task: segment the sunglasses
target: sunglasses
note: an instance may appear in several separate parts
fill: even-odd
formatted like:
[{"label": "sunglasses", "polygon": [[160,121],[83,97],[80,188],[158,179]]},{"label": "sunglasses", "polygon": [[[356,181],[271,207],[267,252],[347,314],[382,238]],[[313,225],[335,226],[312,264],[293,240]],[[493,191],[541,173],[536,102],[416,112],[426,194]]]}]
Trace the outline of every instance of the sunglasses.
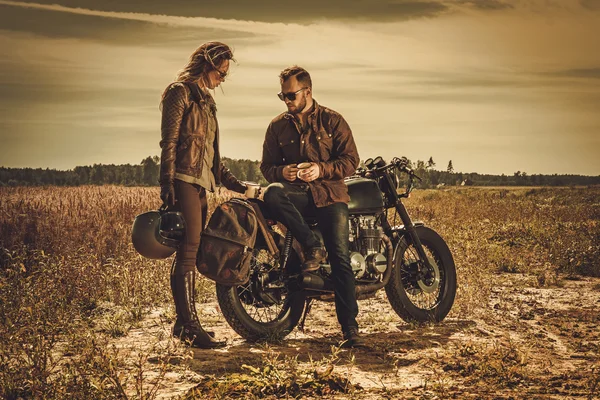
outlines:
[{"label": "sunglasses", "polygon": [[220,71],[217,69],[215,69],[219,75],[219,76],[223,81],[227,77],[228,71],[222,72],[224,71]]},{"label": "sunglasses", "polygon": [[283,101],[287,98],[288,100],[293,101],[296,99],[298,93],[308,88],[306,87],[300,89],[295,92],[291,92],[287,93],[279,92],[277,95],[281,101]]}]

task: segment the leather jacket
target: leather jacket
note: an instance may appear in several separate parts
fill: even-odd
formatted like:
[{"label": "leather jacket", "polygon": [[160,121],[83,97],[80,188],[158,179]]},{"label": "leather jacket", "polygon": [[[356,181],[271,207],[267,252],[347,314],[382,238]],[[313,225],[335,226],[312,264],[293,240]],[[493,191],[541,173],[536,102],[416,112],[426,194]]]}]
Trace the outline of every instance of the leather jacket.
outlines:
[{"label": "leather jacket", "polygon": [[[175,173],[180,173],[197,178],[201,178],[205,146],[205,140],[208,127],[208,120],[204,116],[206,112],[216,113],[216,105],[211,95],[207,92],[201,90],[197,84],[184,82],[175,82],[169,86],[162,102],[161,142],[160,186],[173,185]],[[219,129],[217,124],[214,143],[214,157],[212,169],[216,184],[222,183],[228,189],[243,193],[246,188],[223,164],[220,159],[219,146]]]},{"label": "leather jacket", "polygon": [[287,182],[283,177],[283,169],[285,165],[296,164],[303,162],[314,162],[319,165],[320,173],[319,178],[307,184],[298,179],[291,183],[303,186],[308,185],[315,204],[318,208],[339,202],[348,203],[350,199],[344,178],[354,174],[360,160],[350,127],[340,114],[326,107],[320,105],[314,100],[314,108],[308,117],[308,129],[303,132],[296,117],[289,113],[283,113],[272,120],[266,132],[260,169],[267,181],[271,182]]}]

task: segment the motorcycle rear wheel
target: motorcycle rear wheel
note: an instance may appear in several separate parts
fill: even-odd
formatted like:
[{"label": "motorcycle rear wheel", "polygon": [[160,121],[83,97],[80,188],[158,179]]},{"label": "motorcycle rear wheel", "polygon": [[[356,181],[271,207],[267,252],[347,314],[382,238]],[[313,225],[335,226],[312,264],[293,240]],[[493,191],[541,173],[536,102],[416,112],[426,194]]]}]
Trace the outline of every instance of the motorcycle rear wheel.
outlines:
[{"label": "motorcycle rear wheel", "polygon": [[394,267],[391,278],[385,288],[388,299],[394,310],[402,319],[408,322],[440,322],[445,318],[451,309],[455,298],[457,285],[455,264],[451,253],[446,243],[434,230],[420,225],[416,231],[433,268],[420,278],[417,273],[417,268],[419,257],[413,245],[409,245],[406,238],[401,239],[395,250]]},{"label": "motorcycle rear wheel", "polygon": [[267,276],[280,273],[278,266],[279,262],[270,255],[265,248],[255,248],[251,265],[251,275],[248,283],[240,286],[228,286],[216,284],[217,299],[224,317],[233,330],[248,341],[275,341],[283,339],[296,327],[303,313],[305,304],[305,296],[303,292],[290,292],[285,288],[272,290],[264,287],[261,282]]}]

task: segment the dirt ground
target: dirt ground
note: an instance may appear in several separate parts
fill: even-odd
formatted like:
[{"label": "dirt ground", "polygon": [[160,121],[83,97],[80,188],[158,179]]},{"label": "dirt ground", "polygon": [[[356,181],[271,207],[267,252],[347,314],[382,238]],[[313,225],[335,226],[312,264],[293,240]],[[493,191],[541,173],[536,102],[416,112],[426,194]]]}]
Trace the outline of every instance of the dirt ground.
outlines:
[{"label": "dirt ground", "polygon": [[[205,328],[228,340],[228,347],[217,350],[188,349],[169,339],[173,311],[157,309],[125,336],[114,341],[119,348],[145,355],[144,382],[157,398],[208,398],[303,398],[368,399],[435,398],[530,399],[600,398],[600,278],[563,279],[552,287],[539,287],[537,276],[517,274],[493,275],[496,285],[489,302],[481,305],[481,317],[466,319],[452,313],[442,324],[421,326],[406,323],[395,315],[382,289],[375,298],[360,301],[359,321],[366,348],[347,350],[336,348],[341,338],[332,303],[316,302],[306,320],[304,333],[295,329],[283,342],[268,345],[247,343],[230,328],[220,313],[216,301],[197,305]],[[301,392],[285,391],[284,380],[295,372],[305,382],[313,380],[313,392],[307,383]],[[253,391],[255,382],[269,382],[271,390]],[[279,389],[279,395],[271,394],[274,387]]]}]

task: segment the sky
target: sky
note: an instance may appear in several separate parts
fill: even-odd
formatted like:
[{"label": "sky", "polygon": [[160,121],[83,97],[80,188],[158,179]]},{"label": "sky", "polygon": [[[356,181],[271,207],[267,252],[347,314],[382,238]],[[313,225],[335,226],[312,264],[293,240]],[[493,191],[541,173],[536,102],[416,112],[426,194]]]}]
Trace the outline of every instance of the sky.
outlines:
[{"label": "sky", "polygon": [[215,91],[221,135],[221,154],[231,158],[260,159],[266,126],[286,108],[275,94],[280,91],[278,73],[287,66],[301,65],[312,74],[314,99],[342,114],[352,129],[361,158],[405,156],[412,160],[433,158],[437,169],[445,170],[450,159],[456,171],[511,175],[515,172],[600,175],[600,0],[371,0],[306,0],[302,2],[229,0],[195,1],[40,0],[36,1],[0,1],[0,166],[70,169],[78,165],[138,163],[148,155],[160,155],[160,95],[200,44],[215,39],[233,46],[236,60],[225,83]]}]

